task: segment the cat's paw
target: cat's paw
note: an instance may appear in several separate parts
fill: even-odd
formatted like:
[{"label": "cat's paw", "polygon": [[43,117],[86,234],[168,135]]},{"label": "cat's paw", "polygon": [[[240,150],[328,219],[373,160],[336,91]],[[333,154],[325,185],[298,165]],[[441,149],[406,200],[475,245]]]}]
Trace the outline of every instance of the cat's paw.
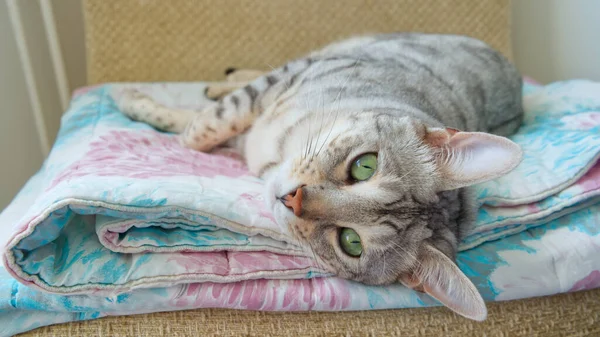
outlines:
[{"label": "cat's paw", "polygon": [[180,145],[186,148],[202,152],[209,152],[219,145],[219,143],[207,138],[206,135],[186,135],[185,133],[178,136],[178,140]]},{"label": "cat's paw", "polygon": [[215,115],[207,111],[203,115],[198,115],[186,125],[184,130],[179,137],[179,141],[182,146],[202,152],[208,152],[223,142],[228,136],[223,134],[224,133],[214,119],[209,117]]}]

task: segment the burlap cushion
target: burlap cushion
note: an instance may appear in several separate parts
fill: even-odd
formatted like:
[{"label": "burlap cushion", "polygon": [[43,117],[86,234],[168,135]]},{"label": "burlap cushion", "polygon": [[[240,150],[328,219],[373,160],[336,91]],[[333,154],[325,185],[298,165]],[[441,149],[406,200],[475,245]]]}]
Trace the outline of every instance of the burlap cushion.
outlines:
[{"label": "burlap cushion", "polygon": [[511,49],[509,24],[510,4],[508,0],[239,0],[87,0],[85,4],[88,63],[88,82],[93,83],[116,81],[192,81],[221,79],[225,68],[231,66],[261,69],[268,69],[334,40],[360,33],[378,32],[413,31],[465,34],[482,39],[510,57]]}]

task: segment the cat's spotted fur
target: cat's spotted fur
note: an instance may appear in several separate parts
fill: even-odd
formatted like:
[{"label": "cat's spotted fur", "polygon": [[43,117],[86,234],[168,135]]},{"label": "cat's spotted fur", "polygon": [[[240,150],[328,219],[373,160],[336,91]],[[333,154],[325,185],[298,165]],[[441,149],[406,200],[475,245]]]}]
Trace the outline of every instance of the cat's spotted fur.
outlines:
[{"label": "cat's spotted fur", "polygon": [[[486,317],[486,307],[476,289],[453,262],[459,241],[472,222],[475,208],[465,187],[506,174],[520,162],[521,152],[517,145],[502,137],[515,132],[522,120],[521,78],[517,70],[498,53],[480,41],[460,36],[413,34],[388,34],[355,38],[337,43],[264,74],[254,71],[240,71],[229,74],[229,82],[207,87],[207,94],[219,99],[217,103],[201,112],[176,110],[158,105],[150,99],[137,94],[128,95],[118,103],[127,115],[163,130],[180,133],[183,146],[204,151],[225,143],[243,151],[249,170],[267,180],[267,197],[276,219],[302,243],[313,250],[318,261],[340,276],[370,284],[386,284],[397,282],[428,293],[462,315],[479,320]],[[369,180],[357,183],[349,180],[349,166],[360,154],[377,153],[377,172]],[[339,232],[344,227],[353,228],[360,236],[364,251],[360,257],[348,256],[339,246]],[[301,193],[301,210],[292,209],[283,202],[285,196],[299,189]]]}]

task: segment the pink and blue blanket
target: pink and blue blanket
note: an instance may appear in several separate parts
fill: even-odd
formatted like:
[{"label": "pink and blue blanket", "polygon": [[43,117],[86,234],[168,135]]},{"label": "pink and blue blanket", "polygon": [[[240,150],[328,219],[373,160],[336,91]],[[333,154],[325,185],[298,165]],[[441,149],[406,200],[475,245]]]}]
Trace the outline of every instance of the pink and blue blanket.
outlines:
[{"label": "pink and blue blanket", "polygon": [[[263,181],[251,176],[237,154],[225,149],[208,155],[180,147],[173,135],[157,132],[148,126],[130,120],[117,110],[112,94],[133,86],[167,105],[196,109],[211,103],[203,98],[204,84],[154,84],[104,85],[80,90],[74,96],[51,153],[43,166],[0,216],[4,267],[0,269],[0,335],[6,336],[45,325],[117,315],[208,307],[287,311],[310,310],[358,310],[413,307],[436,305],[434,300],[399,285],[383,287],[367,286],[330,276],[311,260],[311,256],[280,231],[262,200]],[[460,247],[459,267],[473,280],[486,301],[510,300],[600,287],[600,84],[588,81],[567,81],[544,86],[526,84],[524,100],[526,115],[522,128],[512,139],[524,148],[524,162],[508,176],[477,186],[480,208],[476,226]]]}]

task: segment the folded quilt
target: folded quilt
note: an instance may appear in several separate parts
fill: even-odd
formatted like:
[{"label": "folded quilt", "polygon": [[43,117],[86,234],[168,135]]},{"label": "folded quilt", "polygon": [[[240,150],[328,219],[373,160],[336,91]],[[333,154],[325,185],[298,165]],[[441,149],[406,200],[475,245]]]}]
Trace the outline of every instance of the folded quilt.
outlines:
[{"label": "folded quilt", "polygon": [[[354,310],[395,308],[437,305],[433,299],[400,286],[374,287],[332,277],[275,222],[262,200],[263,181],[250,175],[238,154],[224,148],[209,155],[180,147],[174,135],[157,132],[147,125],[131,121],[119,112],[112,97],[124,89],[134,87],[166,105],[197,109],[212,103],[203,97],[205,85],[197,83],[165,84],[110,84],[80,90],[73,99],[49,158],[0,217],[5,270],[0,270],[0,332],[6,335],[53,323],[111,315],[205,307],[220,307],[263,310]],[[585,81],[566,81],[545,86],[525,85],[525,118],[523,127],[511,138],[523,147],[525,154],[522,164],[508,176],[476,186],[480,209],[476,226],[462,243],[457,263],[474,282],[486,300],[503,300],[600,287],[600,83]]]}]

